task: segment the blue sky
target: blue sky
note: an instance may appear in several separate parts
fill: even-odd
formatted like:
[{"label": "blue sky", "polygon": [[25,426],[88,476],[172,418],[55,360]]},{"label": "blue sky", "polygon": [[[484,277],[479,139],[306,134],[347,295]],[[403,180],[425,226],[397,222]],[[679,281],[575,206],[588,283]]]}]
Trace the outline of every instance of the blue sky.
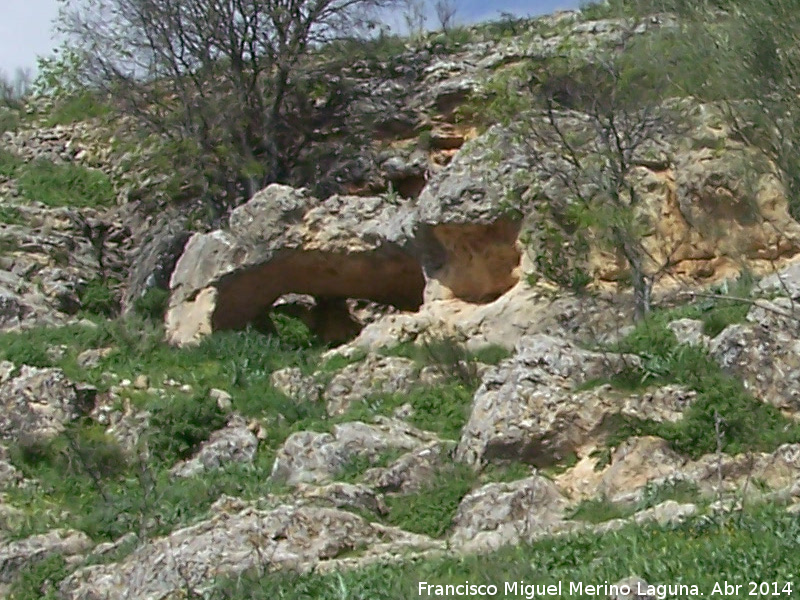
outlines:
[{"label": "blue sky", "polygon": [[[52,24],[58,13],[58,0],[0,0],[0,69],[9,75],[18,67],[35,68],[37,55],[48,55],[55,45],[52,36]],[[496,17],[503,11],[517,14],[522,16],[544,14],[563,9],[577,8],[581,0],[456,0],[458,11],[458,18],[464,23]]]}]

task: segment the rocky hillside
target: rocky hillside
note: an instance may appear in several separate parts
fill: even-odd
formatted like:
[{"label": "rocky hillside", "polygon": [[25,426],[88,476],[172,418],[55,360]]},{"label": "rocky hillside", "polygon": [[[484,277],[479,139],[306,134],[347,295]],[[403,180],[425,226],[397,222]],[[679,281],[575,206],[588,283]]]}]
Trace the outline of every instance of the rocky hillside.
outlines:
[{"label": "rocky hillside", "polygon": [[[648,123],[648,141],[625,154],[623,201],[609,223],[573,219],[574,199],[598,186],[576,178],[604,146],[589,108],[486,122],[501,88],[522,64],[551,69],[567,48],[585,58],[677,26],[674,16],[594,19],[589,11],[482,26],[410,44],[392,59],[358,62],[346,75],[370,87],[379,114],[373,144],[357,156],[343,156],[337,194],[273,183],[224,216],[203,217],[200,204],[168,197],[171,172],[154,173],[149,147],[131,148],[112,120],[51,124],[40,112],[1,136],[0,183],[0,596],[16,599],[327,598],[432,597],[417,585],[522,582],[571,585],[619,582],[643,590],[636,598],[666,597],[658,586],[686,584],[668,597],[711,595],[718,578],[774,582],[777,594],[790,597],[800,561],[788,548],[800,537],[800,400],[797,389],[800,325],[800,232],[780,170],[732,126],[722,105],[686,97],[661,103],[673,116]],[[635,270],[652,283],[652,304],[646,318],[636,320]],[[630,230],[644,265],[631,264]],[[547,144],[555,121],[559,152]],[[620,234],[621,214],[637,225]],[[604,588],[596,597],[628,598]]]}]

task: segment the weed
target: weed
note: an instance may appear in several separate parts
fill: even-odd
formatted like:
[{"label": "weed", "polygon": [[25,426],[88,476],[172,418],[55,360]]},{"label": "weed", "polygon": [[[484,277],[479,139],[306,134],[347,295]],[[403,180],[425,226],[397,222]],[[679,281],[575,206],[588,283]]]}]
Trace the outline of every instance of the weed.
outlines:
[{"label": "weed", "polygon": [[150,423],[150,435],[148,441],[151,452],[166,465],[170,465],[179,459],[186,459],[191,455],[200,443],[208,438],[211,433],[224,425],[225,418],[215,402],[204,393],[193,396],[175,396],[154,406]]},{"label": "weed", "polygon": [[57,589],[56,584],[60,581],[70,572],[66,560],[60,555],[51,555],[22,568],[11,585],[7,596],[9,600],[48,600],[57,598]]},{"label": "weed", "polygon": [[86,311],[92,314],[104,317],[112,317],[119,313],[119,301],[113,289],[120,283],[116,280],[99,277],[89,281],[82,289],[80,293],[80,300],[82,308]]},{"label": "weed", "polygon": [[343,418],[347,420],[370,420],[376,414],[391,414],[393,410],[405,404],[411,404],[413,414],[408,420],[413,424],[427,430],[436,432],[443,437],[449,439],[458,439],[468,418],[474,390],[465,386],[459,382],[451,382],[435,387],[418,387],[405,394],[381,394],[367,398],[362,402],[353,406]]},{"label": "weed", "polygon": [[738,380],[722,371],[719,365],[702,348],[679,345],[674,335],[665,325],[670,319],[663,314],[657,313],[639,325],[616,346],[615,350],[638,354],[642,360],[641,367],[629,370],[611,379],[612,383],[628,389],[638,378],[639,384],[659,384],[674,383],[685,386],[698,392],[696,400],[685,411],[681,420],[675,423],[656,423],[634,419],[623,419],[624,423],[610,442],[615,444],[628,435],[654,435],[667,439],[675,450],[696,457],[716,450],[715,414],[721,415],[724,434],[722,451],[733,454],[748,451],[769,451],[782,444],[800,440],[800,427],[783,416],[777,409],[754,398]]}]

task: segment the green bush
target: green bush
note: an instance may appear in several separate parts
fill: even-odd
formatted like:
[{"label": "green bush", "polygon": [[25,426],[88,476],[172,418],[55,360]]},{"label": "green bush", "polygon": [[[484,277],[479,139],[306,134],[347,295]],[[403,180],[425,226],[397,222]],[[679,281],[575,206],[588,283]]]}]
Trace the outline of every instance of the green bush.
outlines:
[{"label": "green bush", "polygon": [[0,149],[0,178],[15,178],[24,162],[19,156],[3,149]]},{"label": "green bush", "polygon": [[169,290],[153,287],[146,290],[146,292],[134,301],[134,311],[141,317],[152,321],[159,322],[163,321],[168,305],[170,294]]},{"label": "green bush", "polygon": [[70,570],[64,557],[60,555],[53,555],[34,562],[23,567],[13,581],[8,592],[7,600],[53,600],[57,598],[57,583],[66,577]]},{"label": "green bush", "polygon": [[301,319],[287,315],[275,313],[270,317],[276,332],[277,337],[286,348],[296,349],[309,348],[319,344],[319,340],[305,323]]},{"label": "green bush", "polygon": [[452,381],[435,387],[417,387],[404,394],[381,394],[368,398],[352,407],[344,417],[348,420],[370,420],[375,414],[391,414],[393,410],[408,403],[412,408],[412,415],[408,421],[421,428],[435,432],[447,439],[458,439],[468,418],[474,392],[474,388],[468,387],[457,381]]},{"label": "green bush", "polygon": [[177,396],[165,400],[153,407],[150,428],[151,434],[148,439],[149,447],[156,459],[166,464],[172,464],[176,460],[188,458],[196,450],[200,443],[208,439],[211,433],[224,425],[225,421],[224,415],[215,402],[204,393],[193,396]]},{"label": "green bush", "polygon": [[26,222],[20,210],[14,206],[0,205],[0,222],[9,225],[24,225]]},{"label": "green bush", "polygon": [[718,442],[715,427],[717,418],[721,419],[724,434],[719,441],[724,452],[732,454],[748,451],[770,451],[784,443],[800,441],[800,427],[782,415],[778,409],[753,397],[737,379],[725,373],[703,348],[679,345],[674,335],[665,325],[671,319],[657,313],[637,326],[634,331],[616,346],[615,350],[638,354],[642,360],[642,366],[614,377],[611,381],[623,388],[630,388],[632,383],[649,384],[676,383],[697,391],[697,397],[677,423],[656,423],[628,418],[611,443],[616,443],[630,435],[654,435],[667,439],[676,450],[694,457],[716,451]]},{"label": "green bush", "polygon": [[82,309],[89,313],[105,317],[111,317],[115,315],[119,312],[119,301],[112,287],[118,284],[116,280],[99,277],[89,281],[83,288],[80,293],[80,298]]}]

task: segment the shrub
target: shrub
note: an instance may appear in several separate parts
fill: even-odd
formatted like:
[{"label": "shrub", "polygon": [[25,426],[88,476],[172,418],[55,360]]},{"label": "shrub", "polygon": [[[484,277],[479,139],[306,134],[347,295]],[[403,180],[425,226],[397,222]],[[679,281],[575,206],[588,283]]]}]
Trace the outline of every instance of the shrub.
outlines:
[{"label": "shrub", "polygon": [[0,205],[0,222],[9,225],[22,225],[26,222],[18,208],[12,206]]},{"label": "shrub", "polygon": [[152,321],[159,322],[163,321],[168,305],[170,294],[169,290],[161,289],[163,288],[152,287],[134,301],[134,312],[141,317]]},{"label": "shrub", "polygon": [[676,383],[697,391],[697,398],[676,423],[656,423],[634,419],[624,419],[624,424],[611,443],[615,443],[630,435],[655,435],[668,440],[675,450],[696,457],[717,450],[715,427],[717,417],[721,418],[724,432],[721,441],[723,451],[732,454],[748,451],[770,451],[784,443],[800,441],[800,427],[781,414],[779,410],[753,397],[740,381],[725,373],[703,348],[679,345],[673,333],[667,328],[665,315],[657,313],[636,327],[615,349],[619,351],[637,353],[642,359],[642,366],[612,378],[612,382],[628,388],[634,381],[644,384]]},{"label": "shrub", "polygon": [[294,349],[309,348],[319,344],[319,341],[310,329],[301,319],[287,315],[275,313],[271,315],[271,320],[275,329],[277,337],[286,348]]},{"label": "shrub", "polygon": [[150,450],[158,461],[169,464],[178,459],[186,459],[195,451],[199,444],[207,439],[213,431],[221,428],[225,422],[225,417],[215,402],[204,393],[193,396],[177,396],[163,401],[153,408],[150,426],[151,435],[148,440]]},{"label": "shrub", "polygon": [[8,592],[8,600],[48,600],[57,598],[57,588],[56,584],[66,577],[70,570],[64,557],[60,555],[52,555],[23,567],[12,583]]},{"label": "shrub", "polygon": [[92,314],[107,317],[111,317],[115,315],[119,312],[119,302],[115,293],[112,289],[112,285],[119,284],[115,280],[99,277],[89,281],[81,291],[80,296],[81,305],[84,310]]}]

